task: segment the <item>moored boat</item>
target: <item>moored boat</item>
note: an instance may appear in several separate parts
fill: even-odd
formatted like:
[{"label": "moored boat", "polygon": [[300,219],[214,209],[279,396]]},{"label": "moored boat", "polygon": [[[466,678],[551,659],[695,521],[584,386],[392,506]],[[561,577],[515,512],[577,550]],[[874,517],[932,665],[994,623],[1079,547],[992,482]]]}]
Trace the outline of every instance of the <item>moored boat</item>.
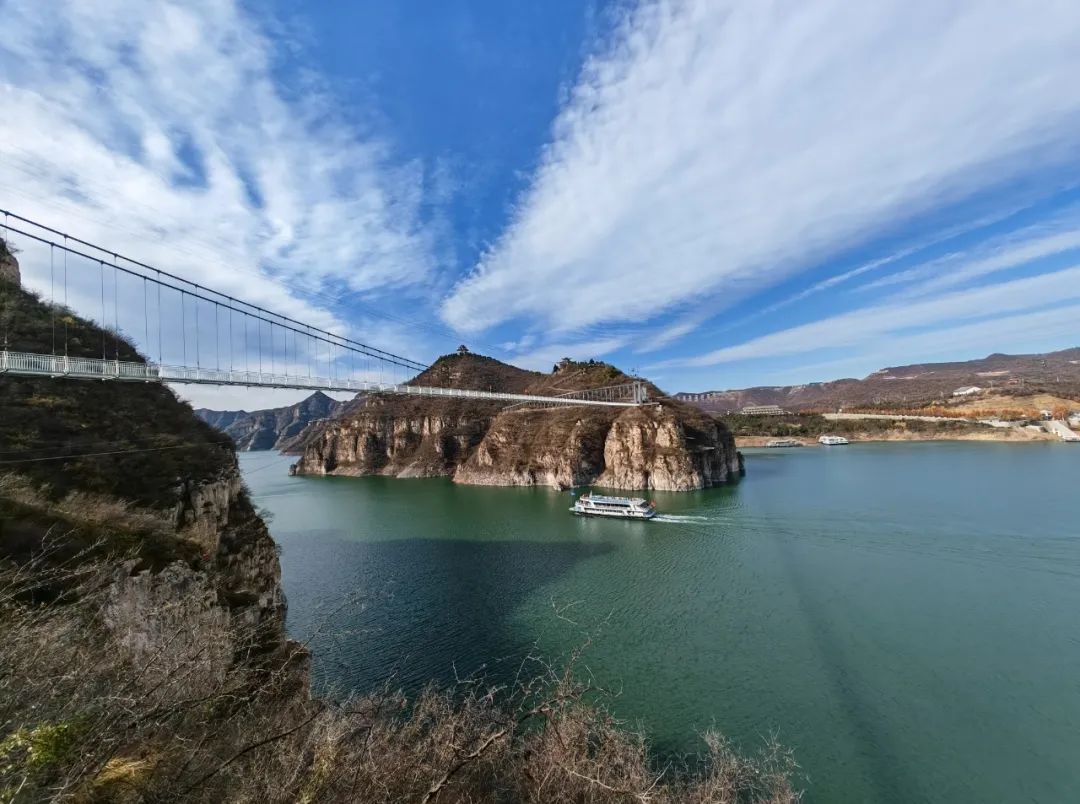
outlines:
[{"label": "moored boat", "polygon": [[805,446],[802,442],[795,439],[776,439],[768,441],[765,445],[766,448],[780,448],[801,447]]},{"label": "moored boat", "polygon": [[632,498],[598,495],[590,493],[578,498],[570,511],[576,515],[583,516],[595,516],[634,519],[650,519],[656,516],[655,503],[641,498]]},{"label": "moored boat", "polygon": [[818,439],[820,444],[828,446],[847,445],[849,444],[848,439],[839,436],[823,435]]}]

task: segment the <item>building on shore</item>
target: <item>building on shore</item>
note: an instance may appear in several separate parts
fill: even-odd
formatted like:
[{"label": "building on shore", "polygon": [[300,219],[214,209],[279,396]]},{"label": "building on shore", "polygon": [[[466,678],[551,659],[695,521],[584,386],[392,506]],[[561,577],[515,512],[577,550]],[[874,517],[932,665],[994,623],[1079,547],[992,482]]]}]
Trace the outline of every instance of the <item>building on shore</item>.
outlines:
[{"label": "building on shore", "polygon": [[674,394],[673,398],[684,402],[707,401],[722,396],[723,392],[713,391],[707,392],[679,392]]},{"label": "building on shore", "polygon": [[776,405],[754,405],[744,407],[738,411],[739,415],[765,415],[769,416],[776,415],[784,415],[788,412]]},{"label": "building on shore", "polygon": [[964,386],[953,391],[952,393],[953,397],[968,396],[980,393],[983,388],[976,386]]}]

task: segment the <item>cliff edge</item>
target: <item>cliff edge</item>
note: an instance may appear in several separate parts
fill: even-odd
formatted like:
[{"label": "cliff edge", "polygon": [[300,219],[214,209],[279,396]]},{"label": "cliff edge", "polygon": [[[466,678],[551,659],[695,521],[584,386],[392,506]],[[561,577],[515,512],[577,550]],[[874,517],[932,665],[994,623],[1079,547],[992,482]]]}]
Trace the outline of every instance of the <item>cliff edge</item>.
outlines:
[{"label": "cliff edge", "polygon": [[[486,485],[546,485],[562,487],[596,484],[626,490],[691,490],[725,483],[738,476],[742,468],[732,435],[711,416],[666,396],[650,385],[652,404],[633,408],[577,406],[553,408],[510,406],[494,401],[413,398],[370,395],[355,402],[345,414],[308,435],[304,450],[293,471],[299,474],[331,475],[390,475],[398,477],[448,476],[458,483]],[[488,357],[461,352],[443,357],[415,379],[412,384],[555,395],[619,384],[633,379],[607,363],[563,361],[549,374],[522,370]]]}]

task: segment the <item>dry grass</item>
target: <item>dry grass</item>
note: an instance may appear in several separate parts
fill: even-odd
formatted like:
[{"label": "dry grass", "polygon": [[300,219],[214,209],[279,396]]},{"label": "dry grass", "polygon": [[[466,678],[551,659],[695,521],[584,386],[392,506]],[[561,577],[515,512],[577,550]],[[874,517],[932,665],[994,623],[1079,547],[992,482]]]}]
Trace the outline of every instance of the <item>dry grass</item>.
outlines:
[{"label": "dry grass", "polygon": [[[572,654],[561,671],[531,656],[512,686],[490,686],[472,678],[447,689],[429,689],[410,701],[390,684],[370,695],[341,702],[309,699],[306,690],[306,651],[289,642],[269,654],[252,652],[261,635],[233,626],[207,630],[205,618],[176,615],[174,603],[142,612],[156,637],[135,649],[109,626],[108,608],[116,603],[116,562],[60,561],[47,552],[29,564],[0,568],[0,743],[0,801],[414,802],[701,802],[793,802],[799,800],[790,780],[797,769],[789,754],[770,744],[756,758],[743,757],[718,735],[707,734],[701,763],[656,764],[644,735],[627,729],[603,708],[603,691],[575,675],[581,653]],[[49,606],[34,604],[34,590],[43,584],[64,586],[70,592]]]}]

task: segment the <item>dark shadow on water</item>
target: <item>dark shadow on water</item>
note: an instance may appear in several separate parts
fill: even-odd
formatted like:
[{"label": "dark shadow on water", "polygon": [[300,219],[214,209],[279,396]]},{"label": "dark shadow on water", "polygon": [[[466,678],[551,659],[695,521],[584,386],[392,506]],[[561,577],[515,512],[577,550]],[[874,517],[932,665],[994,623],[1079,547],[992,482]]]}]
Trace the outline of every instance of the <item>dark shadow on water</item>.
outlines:
[{"label": "dark shadow on water", "polygon": [[[875,704],[866,687],[866,682],[853,675],[844,654],[844,641],[804,579],[802,571],[798,566],[792,542],[777,545],[786,574],[799,599],[800,608],[814,637],[826,679],[839,703],[842,716],[848,723],[859,745],[859,757],[865,769],[868,781],[876,794],[873,800],[882,804],[905,804],[929,799],[915,779],[905,771],[902,760],[887,730],[885,719],[875,714]],[[786,541],[788,537],[780,535],[779,539]]]},{"label": "dark shadow on water", "polygon": [[478,541],[443,539],[412,539],[385,541],[346,541],[328,532],[284,535],[282,561],[289,604],[289,632],[295,639],[309,640],[313,655],[313,683],[316,693],[369,693],[393,677],[393,685],[413,692],[429,683],[451,683],[455,677],[480,672],[493,683],[512,678],[531,643],[514,634],[507,620],[524,597],[571,569],[577,562],[609,552],[609,545],[572,542]]}]

